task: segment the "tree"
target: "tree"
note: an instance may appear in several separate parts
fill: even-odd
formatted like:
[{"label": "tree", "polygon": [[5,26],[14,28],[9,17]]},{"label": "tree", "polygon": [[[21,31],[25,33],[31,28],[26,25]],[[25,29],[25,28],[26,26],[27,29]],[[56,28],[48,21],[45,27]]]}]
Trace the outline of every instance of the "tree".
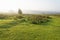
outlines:
[{"label": "tree", "polygon": [[22,14],[22,13],[21,9],[18,9],[18,14]]}]

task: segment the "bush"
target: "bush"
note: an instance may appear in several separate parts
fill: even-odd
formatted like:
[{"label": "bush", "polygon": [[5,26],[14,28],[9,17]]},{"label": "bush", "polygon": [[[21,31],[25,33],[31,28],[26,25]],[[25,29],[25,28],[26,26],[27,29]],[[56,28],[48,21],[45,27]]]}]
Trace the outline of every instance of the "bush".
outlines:
[{"label": "bush", "polygon": [[6,15],[0,14],[0,19],[6,19],[8,17]]},{"label": "bush", "polygon": [[18,19],[25,18],[22,16],[17,16]]},{"label": "bush", "polygon": [[9,19],[13,19],[16,20],[24,18],[24,17],[20,15],[16,15],[18,16],[9,17]]},{"label": "bush", "polygon": [[30,22],[33,24],[39,24],[46,23],[50,21],[51,17],[47,16],[37,15],[31,15],[33,16],[29,17]]}]

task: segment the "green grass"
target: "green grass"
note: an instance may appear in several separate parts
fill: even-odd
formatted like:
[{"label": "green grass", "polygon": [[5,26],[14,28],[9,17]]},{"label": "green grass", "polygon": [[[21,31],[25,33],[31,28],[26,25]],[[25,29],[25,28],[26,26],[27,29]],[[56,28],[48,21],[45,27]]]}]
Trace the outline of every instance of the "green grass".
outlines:
[{"label": "green grass", "polygon": [[[5,21],[1,20],[0,23],[0,40],[60,40],[60,17],[58,17],[52,16],[52,21],[44,25],[41,25],[31,24],[27,22],[22,22],[21,24],[21,22],[17,20],[18,21],[10,20],[3,20]],[[9,27],[7,28],[4,27]],[[1,27],[1,25],[2,25],[2,26]]]}]

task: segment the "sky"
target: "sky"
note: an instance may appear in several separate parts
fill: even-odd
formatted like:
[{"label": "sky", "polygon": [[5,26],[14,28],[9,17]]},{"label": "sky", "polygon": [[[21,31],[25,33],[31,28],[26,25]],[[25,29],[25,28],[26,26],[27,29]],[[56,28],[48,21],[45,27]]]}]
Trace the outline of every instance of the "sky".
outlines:
[{"label": "sky", "polygon": [[20,8],[22,10],[33,10],[46,11],[60,11],[60,0],[0,0],[0,11],[16,11]]}]

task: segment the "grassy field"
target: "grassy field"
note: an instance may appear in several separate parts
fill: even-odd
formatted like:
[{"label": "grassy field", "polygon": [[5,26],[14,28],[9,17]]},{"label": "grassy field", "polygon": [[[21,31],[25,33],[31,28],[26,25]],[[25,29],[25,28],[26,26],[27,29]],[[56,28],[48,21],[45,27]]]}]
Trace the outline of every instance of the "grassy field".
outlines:
[{"label": "grassy field", "polygon": [[0,40],[60,40],[60,17],[56,16],[50,16],[52,17],[52,21],[44,25],[40,24],[42,25],[32,24],[31,24],[27,22],[21,22],[17,20],[9,20],[11,19],[7,20],[9,19],[5,20],[0,20]]}]

